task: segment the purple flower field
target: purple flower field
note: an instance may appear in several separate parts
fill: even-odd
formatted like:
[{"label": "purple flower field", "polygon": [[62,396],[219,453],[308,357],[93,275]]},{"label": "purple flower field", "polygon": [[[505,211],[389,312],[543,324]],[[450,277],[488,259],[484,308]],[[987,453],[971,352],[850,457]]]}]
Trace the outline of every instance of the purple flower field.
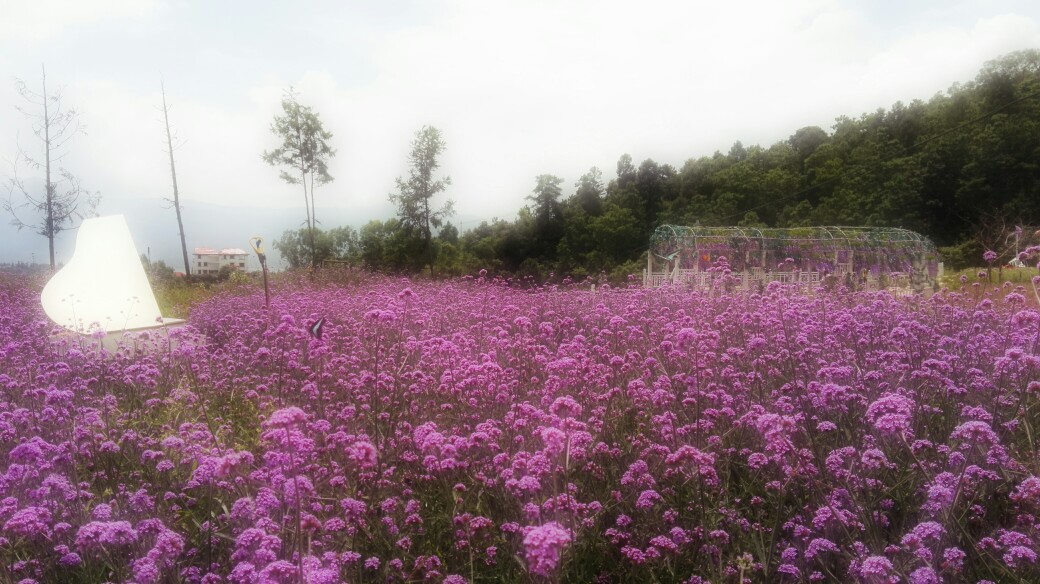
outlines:
[{"label": "purple flower field", "polygon": [[[1040,354],[1040,315],[1022,288],[984,291],[982,286],[925,297],[895,298],[885,292],[805,294],[772,285],[762,295],[658,289],[516,288],[481,278],[434,284],[370,276],[343,286],[288,281],[276,289],[269,314],[256,290],[231,289],[196,306],[172,346],[159,335],[109,355],[89,339],[81,343],[51,341],[54,330],[39,308],[38,285],[0,276],[0,581],[7,582],[608,582],[1034,582],[1040,580]],[[307,327],[320,317],[328,318],[321,340],[311,337]]]}]

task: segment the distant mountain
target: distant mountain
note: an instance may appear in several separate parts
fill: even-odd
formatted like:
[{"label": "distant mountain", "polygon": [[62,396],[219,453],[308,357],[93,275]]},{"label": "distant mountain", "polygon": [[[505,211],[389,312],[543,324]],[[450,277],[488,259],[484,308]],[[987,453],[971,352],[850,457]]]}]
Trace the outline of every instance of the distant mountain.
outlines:
[{"label": "distant mountain", "polygon": [[[283,268],[283,261],[271,244],[286,230],[297,228],[305,221],[304,209],[227,206],[195,201],[186,201],[182,208],[189,255],[194,247],[210,247],[219,248],[236,247],[249,250],[248,238],[256,235],[263,236],[267,244],[270,267],[275,270]],[[178,271],[184,270],[175,212],[160,198],[114,198],[104,197],[98,209],[100,215],[124,214],[139,253],[149,255],[152,261],[162,260]],[[42,264],[48,262],[47,239],[27,229],[19,231],[4,221],[0,226],[0,263],[34,262]],[[358,219],[355,212],[335,208],[319,209],[317,215],[321,225],[334,227],[344,225],[358,227],[371,217]],[[74,249],[76,231],[67,231],[59,235],[56,244],[57,262],[66,262]],[[251,252],[249,268],[259,268],[255,256]]]},{"label": "distant mountain", "polygon": [[[256,234],[265,238],[270,269],[279,270],[284,268],[283,260],[271,244],[287,230],[301,227],[305,219],[304,208],[273,208],[221,205],[198,201],[185,201],[182,207],[189,255],[194,247],[228,248],[237,247],[249,251],[248,239]],[[133,198],[103,197],[98,210],[100,215],[123,214],[127,221],[138,252],[149,255],[152,261],[162,260],[178,272],[183,269],[175,212],[164,200],[157,198]],[[27,229],[19,231],[9,224],[8,217],[1,217],[0,222],[0,264],[25,262],[48,263],[47,239]],[[317,215],[320,227],[327,228],[343,226],[360,227],[371,220],[390,218],[394,213],[389,203],[381,203],[362,210],[339,208],[318,208]],[[56,256],[59,263],[67,261],[74,249],[76,231],[67,231],[59,235],[56,244]],[[251,251],[247,269],[259,269],[255,255]],[[476,223],[472,217],[462,217],[463,224]],[[462,230],[472,225],[463,225]]]}]

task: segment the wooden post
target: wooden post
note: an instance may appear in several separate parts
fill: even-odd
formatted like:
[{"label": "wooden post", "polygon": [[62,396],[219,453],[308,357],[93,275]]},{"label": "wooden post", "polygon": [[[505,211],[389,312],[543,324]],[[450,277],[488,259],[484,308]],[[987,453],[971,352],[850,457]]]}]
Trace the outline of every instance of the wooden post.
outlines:
[{"label": "wooden post", "polygon": [[644,286],[647,286],[650,278],[653,276],[653,271],[652,267],[653,263],[653,249],[649,247],[648,252],[648,256],[647,267],[644,278]]},{"label": "wooden post", "polygon": [[263,246],[263,239],[258,236],[253,236],[249,241],[251,246],[257,255],[262,268],[262,274],[264,286],[265,298],[265,306],[269,311],[270,305],[270,298],[268,280],[268,269],[266,263],[266,257]]}]

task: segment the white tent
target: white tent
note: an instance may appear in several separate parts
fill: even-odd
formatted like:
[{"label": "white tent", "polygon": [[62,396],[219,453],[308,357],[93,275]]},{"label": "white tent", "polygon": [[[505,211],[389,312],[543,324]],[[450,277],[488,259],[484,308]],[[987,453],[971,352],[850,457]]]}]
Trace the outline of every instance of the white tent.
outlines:
[{"label": "white tent", "polygon": [[98,331],[111,333],[140,330],[184,322],[180,320],[162,318],[159,309],[125,219],[121,214],[84,220],[77,234],[75,251],[68,263],[53,276],[43,290],[41,300],[45,312],[51,320],[70,331],[83,334]]}]

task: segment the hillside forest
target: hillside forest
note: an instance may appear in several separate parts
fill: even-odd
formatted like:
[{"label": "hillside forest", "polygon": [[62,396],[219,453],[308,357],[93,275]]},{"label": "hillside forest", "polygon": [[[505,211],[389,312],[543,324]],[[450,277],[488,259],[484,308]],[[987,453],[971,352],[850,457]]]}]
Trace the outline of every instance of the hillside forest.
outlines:
[{"label": "hillside forest", "polygon": [[840,116],[829,130],[814,126],[794,129],[787,139],[768,146],[746,145],[737,140],[728,151],[690,159],[678,168],[649,159],[638,162],[624,153],[609,174],[595,167],[576,179],[545,174],[533,178],[527,203],[513,220],[492,219],[462,233],[449,220],[441,223],[431,243],[422,230],[402,218],[371,221],[360,228],[315,229],[313,240],[304,230],[286,232],[275,244],[291,267],[309,264],[312,244],[318,260],[336,260],[389,273],[413,273],[422,270],[432,256],[433,274],[448,276],[486,270],[538,279],[604,277],[619,280],[643,270],[650,233],[662,224],[768,227],[828,225],[892,226],[914,230],[934,240],[949,268],[979,265],[984,251],[995,251],[1003,263],[1014,257],[1013,232],[1032,234],[1040,222],[1040,50],[1015,52],[987,63],[972,81],[955,85],[926,101],[916,100],[854,117]]}]

